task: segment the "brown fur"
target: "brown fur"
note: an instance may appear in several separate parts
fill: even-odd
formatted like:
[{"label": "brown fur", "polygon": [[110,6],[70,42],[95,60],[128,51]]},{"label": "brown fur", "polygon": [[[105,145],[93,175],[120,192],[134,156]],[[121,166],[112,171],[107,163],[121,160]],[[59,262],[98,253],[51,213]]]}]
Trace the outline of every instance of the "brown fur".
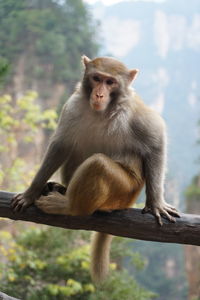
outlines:
[{"label": "brown fur", "polygon": [[92,61],[91,64],[95,67],[101,72],[101,71],[111,75],[115,76],[119,74],[127,74],[129,70],[127,68],[125,65],[115,59],[108,58],[104,57],[106,58],[97,58]]},{"label": "brown fur", "polygon": [[97,232],[92,235],[91,259],[91,275],[93,279],[93,281],[97,283],[97,284],[103,281],[106,277],[109,271],[109,263],[110,259],[109,258],[110,248],[112,240],[113,237],[110,235],[105,233],[101,233]]}]

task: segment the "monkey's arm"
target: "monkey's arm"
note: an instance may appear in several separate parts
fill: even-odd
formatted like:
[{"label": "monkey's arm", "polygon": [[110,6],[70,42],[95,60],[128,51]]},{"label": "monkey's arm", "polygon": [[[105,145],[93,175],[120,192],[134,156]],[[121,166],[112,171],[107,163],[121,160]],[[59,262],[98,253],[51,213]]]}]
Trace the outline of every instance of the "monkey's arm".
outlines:
[{"label": "monkey's arm", "polygon": [[146,202],[145,207],[143,211],[144,213],[149,212],[153,213],[156,217],[160,225],[162,225],[162,221],[161,216],[164,216],[172,222],[175,222],[175,218],[171,216],[179,217],[177,210],[172,206],[166,203],[164,199],[164,187],[165,165],[165,142],[162,141],[160,147],[154,148],[151,153],[152,154],[147,155],[144,161],[144,168],[146,184]]},{"label": "monkey's arm", "polygon": [[23,194],[19,194],[14,197],[12,203],[12,207],[14,211],[21,211],[32,204],[41,194],[45,184],[47,181],[52,175],[62,164],[65,161],[66,157],[66,153],[68,153],[67,145],[66,147],[60,138],[59,140],[54,139],[49,146],[46,153],[41,166],[33,180],[30,186]]}]

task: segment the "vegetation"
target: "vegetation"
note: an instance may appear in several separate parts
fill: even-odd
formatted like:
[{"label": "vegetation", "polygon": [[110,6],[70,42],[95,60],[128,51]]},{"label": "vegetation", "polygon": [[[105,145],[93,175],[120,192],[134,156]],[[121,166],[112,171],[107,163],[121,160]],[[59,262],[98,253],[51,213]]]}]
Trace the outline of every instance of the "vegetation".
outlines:
[{"label": "vegetation", "polygon": [[[36,134],[38,137],[41,133],[41,128],[46,128],[50,130],[55,129],[57,116],[56,111],[48,109],[43,111],[37,102],[38,94],[33,91],[28,91],[25,95],[15,100],[9,95],[4,95],[0,97],[0,140],[1,138],[0,153],[1,157],[0,164],[0,185],[10,191],[21,191],[25,189],[30,182],[37,167],[36,163],[40,156],[34,140]],[[24,148],[28,154],[28,152],[33,152],[35,156],[32,162],[28,166],[24,157]]]},{"label": "vegetation", "polygon": [[[187,206],[192,206],[188,204],[192,201],[199,203],[197,202],[200,201],[200,174],[195,176],[194,177],[191,183],[187,188],[185,192],[186,199],[187,203]],[[200,120],[198,123],[198,130],[200,133]],[[200,140],[197,140],[197,144],[200,144]]]},{"label": "vegetation", "polygon": [[193,180],[192,184],[187,188],[185,194],[187,198],[188,199],[195,198],[195,200],[200,200],[200,187],[195,184],[195,180]]},{"label": "vegetation", "polygon": [[0,47],[0,56],[9,61],[12,66],[12,71],[19,71],[14,69],[18,64],[19,59],[23,58],[25,65],[23,69],[24,75],[28,74],[27,80],[31,83],[34,77],[43,81],[46,79],[49,83],[64,82],[68,84],[77,80],[80,76],[80,55],[85,54],[89,56],[93,56],[97,52],[98,46],[94,39],[95,27],[93,22],[87,9],[81,0],[67,0],[63,1],[55,0],[46,0],[42,1],[36,0],[8,0],[6,1],[0,1],[0,39],[3,47]]},{"label": "vegetation", "polygon": [[145,257],[146,261],[146,266],[141,272],[137,272],[133,266],[128,265],[129,271],[134,274],[137,281],[142,284],[147,288],[159,294],[159,300],[166,299],[166,294],[169,299],[174,300],[178,300],[187,299],[187,290],[188,286],[187,280],[185,276],[185,267],[183,253],[183,248],[179,245],[171,244],[157,243],[136,241],[133,246],[132,251],[139,251],[141,255]]},{"label": "vegetation", "polygon": [[8,70],[8,63],[6,59],[1,57],[0,58],[0,79],[1,81],[6,74]]},{"label": "vegetation", "polygon": [[[4,231],[0,232],[0,239],[4,241],[1,245],[0,250],[0,255],[3,257],[4,263],[0,265],[0,270],[1,289],[5,292],[18,298],[29,300],[35,300],[39,299],[44,300],[57,300],[75,299],[88,300],[102,300],[106,299],[117,300],[138,300],[153,299],[155,294],[148,292],[137,284],[125,270],[115,270],[121,266],[114,263],[111,264],[111,275],[105,283],[98,287],[91,282],[89,274],[89,252],[88,233],[82,232],[77,232],[47,227],[38,228],[33,227],[17,236],[15,240],[9,233]],[[116,238],[113,244],[115,257],[123,260],[129,241],[125,239]],[[138,263],[141,260],[137,258]]]}]

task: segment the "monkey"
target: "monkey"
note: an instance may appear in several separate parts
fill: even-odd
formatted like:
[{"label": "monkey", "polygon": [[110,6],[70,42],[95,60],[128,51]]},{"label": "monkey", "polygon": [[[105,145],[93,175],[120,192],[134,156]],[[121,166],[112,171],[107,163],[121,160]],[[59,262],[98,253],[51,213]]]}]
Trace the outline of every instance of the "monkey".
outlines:
[{"label": "monkey", "polygon": [[[135,202],[144,186],[146,187],[146,200],[143,213],[151,212],[155,216],[159,224],[163,225],[162,216],[174,223],[176,217],[180,217],[178,211],[164,200],[164,183],[165,179],[167,138],[165,122],[159,114],[147,106],[131,86],[138,73],[138,69],[128,69],[123,63],[112,57],[98,57],[93,60],[83,55],[82,60],[84,68],[83,77],[75,91],[63,107],[57,128],[51,139],[42,163],[30,186],[24,193],[16,195],[12,201],[12,208],[15,212],[22,211],[33,203],[45,213],[78,216],[90,215],[96,211],[109,211],[130,208]],[[109,260],[109,252],[112,235],[98,232],[94,234],[92,242],[91,274],[94,281],[99,282],[105,279],[108,272]],[[64,189],[53,183],[47,183],[52,174],[60,168],[61,178]]]}]

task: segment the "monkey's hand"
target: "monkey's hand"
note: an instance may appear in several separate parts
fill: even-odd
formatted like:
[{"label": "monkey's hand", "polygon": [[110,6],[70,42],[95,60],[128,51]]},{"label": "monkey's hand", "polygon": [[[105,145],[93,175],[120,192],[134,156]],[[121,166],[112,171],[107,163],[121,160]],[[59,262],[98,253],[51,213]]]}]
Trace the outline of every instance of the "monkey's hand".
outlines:
[{"label": "monkey's hand", "polygon": [[15,195],[12,200],[11,204],[11,208],[12,208],[14,212],[22,212],[28,207],[32,204],[42,195],[47,196],[49,193],[54,192],[59,192],[59,193],[64,195],[66,191],[66,188],[62,185],[58,183],[49,181],[51,182],[49,182],[46,183],[42,191],[42,193],[37,195],[28,190],[23,193]]},{"label": "monkey's hand", "polygon": [[147,201],[142,213],[152,213],[156,218],[160,226],[164,225],[163,224],[161,216],[165,217],[167,219],[171,222],[175,223],[176,221],[177,220],[173,217],[180,217],[179,213],[178,212],[175,208],[164,201],[160,202],[149,202]]},{"label": "monkey's hand", "polygon": [[27,190],[26,192],[19,194],[15,195],[12,200],[11,204],[11,208],[12,208],[14,212],[22,212],[34,202],[37,197],[32,194],[30,194]]}]

